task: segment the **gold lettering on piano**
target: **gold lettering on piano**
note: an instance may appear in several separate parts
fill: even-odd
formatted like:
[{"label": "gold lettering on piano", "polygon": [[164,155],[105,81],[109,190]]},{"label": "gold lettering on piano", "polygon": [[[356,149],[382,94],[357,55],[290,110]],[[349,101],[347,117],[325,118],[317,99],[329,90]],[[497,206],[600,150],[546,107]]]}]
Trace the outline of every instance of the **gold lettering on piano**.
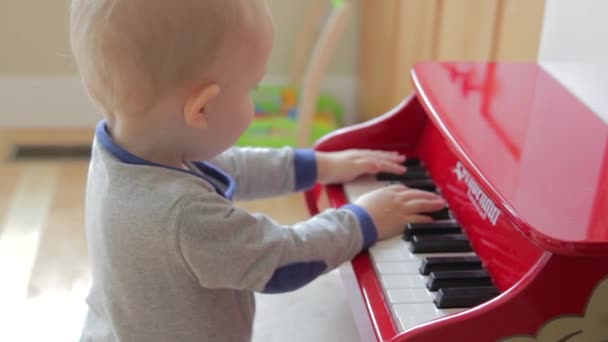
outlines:
[{"label": "gold lettering on piano", "polygon": [[497,223],[501,213],[500,211],[492,201],[483,191],[481,188],[461,162],[459,161],[456,165],[454,172],[456,174],[458,182],[463,182],[468,186],[467,195],[478,212],[483,219],[487,219],[495,226]]},{"label": "gold lettering on piano", "polygon": [[608,305],[608,278],[604,278],[598,285],[591,295],[584,315],[580,316],[571,315],[567,316],[562,316],[546,323],[540,330],[536,337],[530,336],[516,336],[508,338],[502,340],[502,342],[594,342],[604,342],[608,341]]}]

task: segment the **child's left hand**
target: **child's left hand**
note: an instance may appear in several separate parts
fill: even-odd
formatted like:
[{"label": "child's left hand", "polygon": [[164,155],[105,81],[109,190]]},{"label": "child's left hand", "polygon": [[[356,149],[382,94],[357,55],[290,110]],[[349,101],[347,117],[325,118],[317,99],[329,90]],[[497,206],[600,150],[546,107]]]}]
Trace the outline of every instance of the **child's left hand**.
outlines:
[{"label": "child's left hand", "polygon": [[406,159],[406,157],[396,152],[391,152],[371,150],[347,150],[338,152],[316,152],[318,175],[318,182],[322,184],[333,184],[349,182],[362,175],[383,172],[398,174],[404,173],[406,169],[402,164]]}]

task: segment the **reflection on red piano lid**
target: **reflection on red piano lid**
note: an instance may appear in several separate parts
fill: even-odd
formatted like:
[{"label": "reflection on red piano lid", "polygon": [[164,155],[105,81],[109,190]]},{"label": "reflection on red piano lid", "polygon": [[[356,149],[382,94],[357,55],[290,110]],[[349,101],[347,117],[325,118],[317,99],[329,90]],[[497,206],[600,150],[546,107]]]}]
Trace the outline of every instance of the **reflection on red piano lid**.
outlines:
[{"label": "reflection on red piano lid", "polygon": [[521,231],[545,249],[558,253],[608,254],[608,200],[608,126],[594,113],[537,64],[499,63],[421,63],[416,66],[412,73],[419,98],[435,125],[446,138],[455,154],[482,184],[496,203],[510,213]]}]

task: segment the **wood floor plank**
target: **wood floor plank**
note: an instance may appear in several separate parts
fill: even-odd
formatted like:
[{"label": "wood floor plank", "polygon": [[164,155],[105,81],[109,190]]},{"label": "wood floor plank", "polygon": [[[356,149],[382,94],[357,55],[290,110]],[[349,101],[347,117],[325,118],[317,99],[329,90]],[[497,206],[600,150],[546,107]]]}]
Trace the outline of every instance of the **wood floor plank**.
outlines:
[{"label": "wood floor plank", "polygon": [[51,202],[48,218],[45,224],[44,234],[41,238],[38,254],[33,270],[28,290],[29,297],[41,296],[46,292],[71,292],[73,288],[80,286],[88,282],[89,272],[86,243],[84,229],[84,201],[87,171],[87,163],[79,162],[62,164],[57,184],[58,190]]},{"label": "wood floor plank", "polygon": [[11,153],[9,144],[5,144],[1,142],[0,143],[0,165],[5,161],[10,158],[10,155]]},{"label": "wood floor plank", "polygon": [[[21,168],[16,165],[4,165],[0,163],[0,222],[3,222],[7,210],[10,202],[14,194],[16,188],[16,184],[21,172]],[[0,235],[2,230],[2,226],[0,226]]]},{"label": "wood floor plank", "polygon": [[37,254],[41,232],[45,222],[52,198],[54,194],[58,175],[58,167],[46,164],[30,165],[24,168],[17,182],[14,194],[8,206],[4,220],[0,223],[2,227],[0,238],[0,268],[3,273],[2,291],[0,291],[0,302],[4,304],[19,302],[26,298],[27,288],[35,258]]}]

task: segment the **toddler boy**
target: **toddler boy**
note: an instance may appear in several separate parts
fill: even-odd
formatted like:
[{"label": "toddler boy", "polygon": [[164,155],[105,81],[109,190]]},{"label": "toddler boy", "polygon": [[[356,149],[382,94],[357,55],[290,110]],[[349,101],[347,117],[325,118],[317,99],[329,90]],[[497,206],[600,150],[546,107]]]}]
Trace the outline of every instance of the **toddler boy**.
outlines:
[{"label": "toddler boy", "polygon": [[326,212],[288,228],[263,215],[246,212],[233,204],[233,199],[252,199],[307,189],[315,183],[349,182],[360,175],[382,171],[402,173],[404,157],[394,153],[356,150],[319,154],[311,150],[231,148],[255,115],[250,94],[263,77],[272,44],[273,26],[264,0],[72,0],[71,45],[86,89],[103,113],[105,120],[98,124],[88,178],[86,200],[86,230],[92,273],[92,286],[87,301],[89,307],[81,340],[87,341],[250,341],[255,307],[253,292],[276,293],[294,290],[347,261],[374,242],[400,233],[405,223],[431,220],[415,213],[436,211],[445,205],[436,195],[395,185],[363,196],[357,203]]}]

